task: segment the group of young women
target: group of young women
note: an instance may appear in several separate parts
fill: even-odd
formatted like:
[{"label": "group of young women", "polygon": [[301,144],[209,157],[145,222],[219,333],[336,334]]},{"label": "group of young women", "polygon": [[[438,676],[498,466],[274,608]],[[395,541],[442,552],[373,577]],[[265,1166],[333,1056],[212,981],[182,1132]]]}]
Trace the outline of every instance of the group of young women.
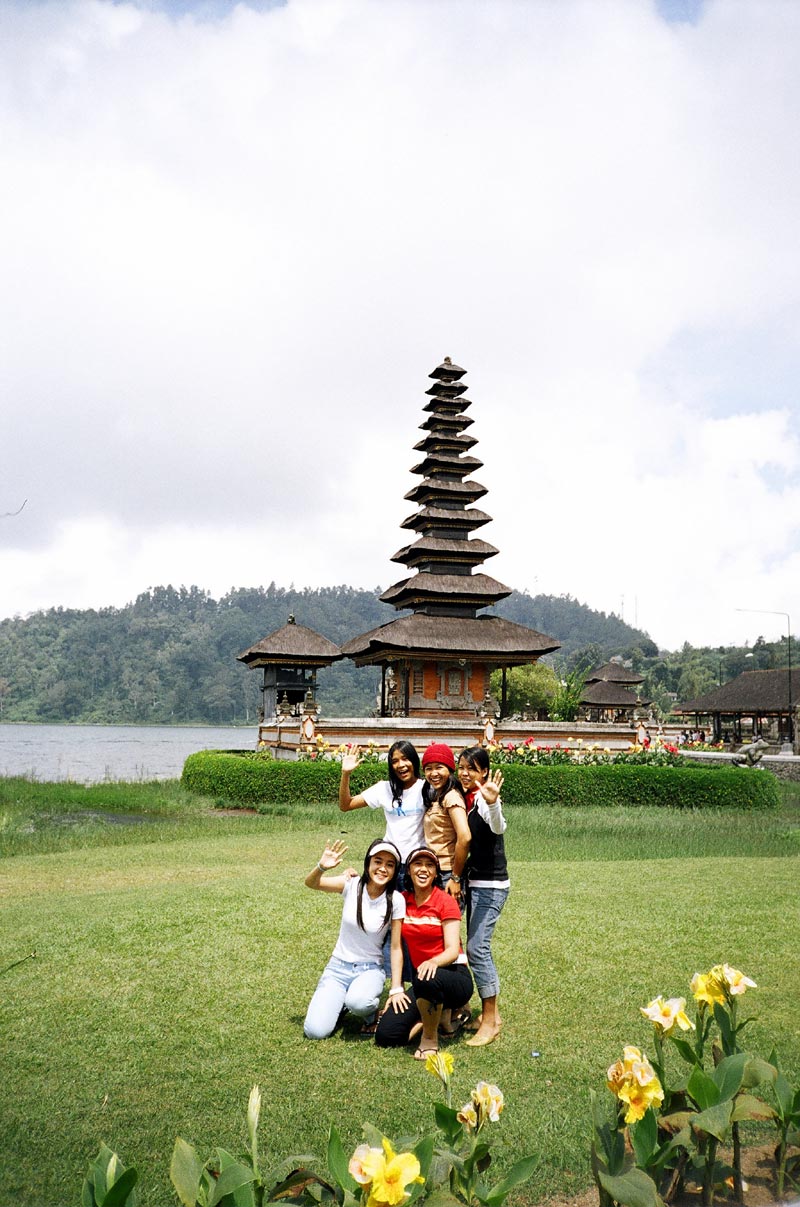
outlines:
[{"label": "group of young women", "polygon": [[[493,931],[510,889],[503,837],[506,825],[499,793],[504,779],[498,770],[491,776],[488,755],[480,745],[464,750],[457,765],[451,748],[442,742],[429,745],[420,759],[414,745],[397,740],[388,751],[389,778],[354,796],[350,793],[350,776],[360,762],[358,747],[343,756],[339,796],[339,809],[383,808],[386,834],[369,845],[360,877],[352,869],[335,876],[322,875],[340,866],[347,848],[340,840],[328,844],[304,883],[311,888],[344,895],[339,938],[308,1008],[303,1030],[308,1038],[324,1038],[332,1033],[343,1010],[363,1018],[363,1035],[373,1035],[378,1046],[401,1046],[418,1037],[416,1057],[423,1060],[438,1049],[440,1037],[455,1035],[464,1025],[473,1033],[466,1043],[478,1047],[492,1042],[500,1032],[499,980],[491,949]],[[467,1005],[473,993],[473,974],[481,1002],[481,1013],[474,1023]],[[461,946],[462,909],[467,908],[467,954]],[[383,1011],[378,1012],[387,973],[392,981]]]}]

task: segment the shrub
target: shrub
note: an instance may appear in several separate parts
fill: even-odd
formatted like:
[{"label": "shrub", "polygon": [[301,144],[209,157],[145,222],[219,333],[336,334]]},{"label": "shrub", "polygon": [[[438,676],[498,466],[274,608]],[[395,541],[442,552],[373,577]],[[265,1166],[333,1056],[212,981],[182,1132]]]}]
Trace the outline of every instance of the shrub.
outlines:
[{"label": "shrub", "polygon": [[[766,772],[711,765],[654,766],[630,764],[546,765],[505,764],[502,796],[506,805],[533,806],[552,805],[575,806],[655,805],[694,808],[760,809],[778,807],[779,795],[776,779]],[[261,752],[202,751],[189,756],[184,765],[182,782],[188,790],[244,806],[285,804],[294,801],[328,806],[338,799],[340,763],[324,759],[293,762],[275,759]],[[351,777],[351,791],[355,795],[386,776],[386,763],[368,762],[356,768]]]},{"label": "shrub", "polygon": [[[190,755],[184,763],[182,783],[189,791],[208,796],[222,798],[233,805],[282,804],[293,801],[316,804],[330,804],[337,801],[341,770],[338,762],[326,760],[296,762],[276,759],[263,752],[207,750]],[[386,764],[370,762],[356,768],[351,777],[351,791],[355,795],[386,776]]]},{"label": "shrub", "polygon": [[652,805],[691,808],[721,807],[739,809],[760,809],[777,807],[780,800],[775,778],[764,772],[748,772],[726,767],[686,766],[655,766],[622,764],[581,766],[567,765],[538,766],[508,765],[503,767],[504,779],[502,797],[505,804],[527,806],[554,805],[572,806],[587,805]]}]

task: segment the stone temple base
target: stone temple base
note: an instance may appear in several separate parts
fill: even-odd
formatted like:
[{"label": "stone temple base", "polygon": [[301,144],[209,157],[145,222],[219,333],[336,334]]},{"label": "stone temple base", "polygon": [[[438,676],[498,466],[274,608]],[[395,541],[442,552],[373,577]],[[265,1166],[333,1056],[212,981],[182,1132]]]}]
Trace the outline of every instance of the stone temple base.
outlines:
[{"label": "stone temple base", "polygon": [[[256,741],[259,748],[268,749],[277,757],[294,759],[301,747],[316,748],[317,734],[334,747],[344,744],[366,745],[371,742],[384,754],[397,739],[411,740],[421,754],[432,741],[444,741],[457,752],[467,746],[495,741],[519,743],[532,736],[538,745],[594,744],[614,750],[625,750],[634,742],[635,731],[630,725],[582,722],[559,722],[485,721],[478,717],[464,718],[440,718],[327,718],[282,718],[260,724]],[[664,734],[665,740],[674,740],[679,731],[676,727],[675,734]]]}]

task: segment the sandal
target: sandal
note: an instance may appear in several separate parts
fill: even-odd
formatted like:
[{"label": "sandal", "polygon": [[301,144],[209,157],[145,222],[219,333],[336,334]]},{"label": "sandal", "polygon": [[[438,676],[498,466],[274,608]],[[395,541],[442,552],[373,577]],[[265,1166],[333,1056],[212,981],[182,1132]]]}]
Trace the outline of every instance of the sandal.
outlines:
[{"label": "sandal", "polygon": [[370,1023],[364,1023],[356,1033],[354,1038],[358,1039],[369,1040],[374,1039],[378,1025],[378,1019],[376,1019]]},{"label": "sandal", "polygon": [[451,1015],[451,1025],[447,1028],[440,1026],[439,1031],[440,1035],[447,1038],[454,1038],[471,1020],[471,1013],[469,1010],[461,1009]]},{"label": "sandal", "polygon": [[429,1055],[437,1054],[439,1050],[438,1047],[422,1048],[420,1047],[416,1049],[413,1055],[414,1059],[420,1061],[426,1061]]}]

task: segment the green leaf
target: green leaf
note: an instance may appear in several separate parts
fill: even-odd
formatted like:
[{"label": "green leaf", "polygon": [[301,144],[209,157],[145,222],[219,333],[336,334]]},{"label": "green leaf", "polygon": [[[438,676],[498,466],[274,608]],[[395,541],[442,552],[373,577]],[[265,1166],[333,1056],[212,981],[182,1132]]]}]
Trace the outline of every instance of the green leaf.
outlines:
[{"label": "green leaf", "polygon": [[744,1120],[768,1120],[776,1118],[776,1112],[772,1107],[754,1095],[741,1094],[735,1098],[730,1122],[736,1122]]},{"label": "green leaf", "polygon": [[446,1188],[442,1187],[434,1190],[425,1198],[425,1207],[463,1207],[463,1204]]},{"label": "green leaf", "polygon": [[462,1125],[458,1120],[456,1110],[438,1102],[434,1104],[434,1115],[436,1124],[445,1135],[451,1143],[461,1135],[463,1130]]},{"label": "green leaf", "polygon": [[730,1124],[733,1105],[732,1099],[712,1106],[691,1118],[691,1125],[693,1129],[702,1131],[722,1141],[726,1135]]},{"label": "green leaf", "polygon": [[627,1207],[662,1207],[655,1183],[643,1170],[635,1168],[622,1175],[615,1177],[602,1173],[598,1174],[601,1185],[615,1201]]},{"label": "green leaf", "polygon": [[742,1084],[743,1088],[749,1089],[766,1082],[774,1084],[778,1075],[778,1071],[773,1063],[764,1060],[758,1057],[748,1057],[745,1066]]},{"label": "green leaf", "polygon": [[136,1203],[135,1185],[138,1179],[138,1173],[135,1167],[130,1167],[120,1174],[103,1199],[102,1207],[135,1207]]},{"label": "green leaf", "polygon": [[742,1084],[747,1057],[745,1053],[737,1053],[723,1059],[715,1069],[712,1075],[713,1080],[719,1089],[719,1101],[722,1102],[733,1098],[740,1088]]},{"label": "green leaf", "polygon": [[180,1201],[186,1207],[196,1207],[198,1201],[200,1184],[203,1171],[203,1164],[192,1146],[180,1138],[176,1139],[170,1166],[170,1178]]},{"label": "green leaf", "polygon": [[677,1050],[686,1062],[694,1066],[700,1065],[699,1059],[693,1045],[686,1040],[677,1036],[670,1037],[673,1044]]},{"label": "green leaf", "polygon": [[350,1173],[348,1166],[348,1160],[344,1152],[339,1133],[336,1127],[332,1124],[329,1131],[327,1154],[328,1168],[335,1182],[344,1189],[348,1189],[354,1192],[357,1187],[357,1183]]},{"label": "green leaf", "polygon": [[699,1068],[695,1068],[690,1075],[687,1085],[688,1092],[701,1111],[707,1109],[720,1101],[720,1091],[717,1083]]},{"label": "green leaf", "polygon": [[646,1167],[650,1164],[658,1145],[658,1126],[655,1112],[652,1108],[648,1108],[641,1120],[631,1126],[629,1132],[637,1164],[642,1167]]},{"label": "green leaf", "polygon": [[499,1207],[512,1189],[523,1182],[527,1181],[533,1174],[540,1163],[540,1158],[536,1156],[529,1156],[520,1160],[514,1164],[505,1177],[492,1188],[486,1196],[484,1201],[487,1207]]},{"label": "green leaf", "polygon": [[414,1146],[413,1151],[419,1162],[421,1175],[427,1179],[433,1156],[434,1146],[434,1140],[432,1136],[425,1136]]},{"label": "green leaf", "polygon": [[241,1186],[254,1181],[254,1173],[251,1169],[232,1159],[222,1170],[210,1197],[208,1207],[216,1207],[226,1195],[231,1195]]}]

